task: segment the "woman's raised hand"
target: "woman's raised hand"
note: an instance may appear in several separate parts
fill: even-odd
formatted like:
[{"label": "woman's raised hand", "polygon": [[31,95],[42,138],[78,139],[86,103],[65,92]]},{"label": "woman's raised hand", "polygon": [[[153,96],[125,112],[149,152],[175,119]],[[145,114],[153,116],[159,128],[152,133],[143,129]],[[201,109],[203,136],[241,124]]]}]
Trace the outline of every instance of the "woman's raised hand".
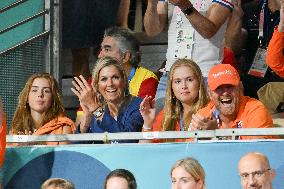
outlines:
[{"label": "woman's raised hand", "polygon": [[144,125],[150,128],[151,127],[152,129],[152,126],[155,120],[156,112],[155,99],[154,99],[150,96],[146,95],[143,100],[140,104],[140,112],[142,116],[144,121]]},{"label": "woman's raised hand", "polygon": [[79,77],[74,77],[74,79],[72,82],[74,88],[71,88],[72,92],[79,98],[80,104],[84,112],[87,113],[86,111],[88,111],[88,113],[91,113],[99,107],[99,103],[98,101],[97,94],[95,91],[81,74]]}]

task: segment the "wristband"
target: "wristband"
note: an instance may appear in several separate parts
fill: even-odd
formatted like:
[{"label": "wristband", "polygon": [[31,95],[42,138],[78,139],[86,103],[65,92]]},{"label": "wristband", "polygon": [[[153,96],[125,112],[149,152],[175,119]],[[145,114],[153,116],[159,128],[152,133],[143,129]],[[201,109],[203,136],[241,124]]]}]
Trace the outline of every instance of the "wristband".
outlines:
[{"label": "wristband", "polygon": [[96,117],[94,118],[98,118],[101,117],[104,112],[104,109],[102,107],[98,107],[97,109],[92,112],[92,114]]},{"label": "wristband", "polygon": [[144,130],[142,131],[151,131],[153,129],[147,126],[148,125],[143,125],[142,129]]},{"label": "wristband", "polygon": [[182,10],[183,13],[188,16],[192,14],[194,11],[194,7],[192,5],[186,8],[187,9]]}]

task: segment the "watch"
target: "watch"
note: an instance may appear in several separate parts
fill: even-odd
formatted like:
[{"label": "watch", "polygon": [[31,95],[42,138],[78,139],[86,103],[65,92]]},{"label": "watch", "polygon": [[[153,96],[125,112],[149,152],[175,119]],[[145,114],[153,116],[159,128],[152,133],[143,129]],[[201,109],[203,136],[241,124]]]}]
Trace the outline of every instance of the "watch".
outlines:
[{"label": "watch", "polygon": [[192,14],[194,11],[194,7],[192,5],[186,8],[187,9],[182,10],[183,13],[188,16]]},{"label": "watch", "polygon": [[93,115],[96,117],[94,118],[98,118],[101,117],[104,112],[104,109],[101,107],[97,108],[93,113]]}]

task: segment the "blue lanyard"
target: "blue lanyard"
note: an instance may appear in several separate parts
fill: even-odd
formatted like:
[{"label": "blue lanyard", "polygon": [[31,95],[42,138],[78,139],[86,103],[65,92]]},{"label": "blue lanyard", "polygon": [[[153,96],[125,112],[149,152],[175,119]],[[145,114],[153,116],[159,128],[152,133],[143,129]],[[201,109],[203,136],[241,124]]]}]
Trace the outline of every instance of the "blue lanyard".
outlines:
[{"label": "blue lanyard", "polygon": [[128,82],[130,82],[134,76],[136,71],[136,68],[132,67],[132,68],[128,77]]},{"label": "blue lanyard", "polygon": [[215,108],[213,113],[215,118],[216,118],[217,122],[217,125],[219,129],[220,127],[220,122],[219,113],[217,109]]},{"label": "blue lanyard", "polygon": [[182,112],[180,115],[180,131],[184,131],[183,123],[182,118]]}]

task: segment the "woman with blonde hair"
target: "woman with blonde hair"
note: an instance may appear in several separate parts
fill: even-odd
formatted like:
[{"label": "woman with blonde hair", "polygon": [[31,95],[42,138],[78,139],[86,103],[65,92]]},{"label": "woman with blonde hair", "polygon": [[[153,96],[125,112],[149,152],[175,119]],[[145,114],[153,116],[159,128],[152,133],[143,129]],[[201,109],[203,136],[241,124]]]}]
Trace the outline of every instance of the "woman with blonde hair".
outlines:
[{"label": "woman with blonde hair", "polygon": [[[31,76],[27,81],[24,87],[19,96],[18,104],[12,121],[12,128],[10,133],[15,135],[24,134],[40,135],[49,134],[72,134],[75,130],[75,125],[72,120],[64,116],[65,111],[62,102],[59,92],[59,87],[54,77],[47,73],[36,73]],[[57,142],[46,142],[46,144],[60,144]],[[62,142],[63,145],[65,142]]]},{"label": "woman with blonde hair", "polygon": [[[92,74],[92,86],[90,86],[83,76],[75,77],[73,83],[74,88],[70,88],[78,97],[84,113],[80,124],[76,131],[79,133],[99,133],[108,132],[112,133],[117,132],[140,132],[144,121],[139,110],[139,106],[142,100],[138,97],[133,96],[129,94],[127,77],[125,72],[118,60],[110,57],[104,57],[97,61]],[[119,141],[111,141],[115,143]]]},{"label": "woman with blonde hair", "polygon": [[[165,97],[165,105],[163,110],[159,113],[155,120],[155,103],[149,96],[145,97],[140,105],[140,111],[144,120],[143,131],[186,131],[190,130],[191,116],[208,103],[208,98],[206,89],[205,85],[200,68],[194,61],[187,59],[178,59],[173,65],[169,73],[169,79],[167,83],[167,87]],[[185,141],[183,140],[177,139],[176,142]]]},{"label": "woman with blonde hair", "polygon": [[193,158],[189,157],[179,160],[173,165],[171,169],[172,189],[206,189],[205,180],[205,172],[203,168],[197,160]]}]

